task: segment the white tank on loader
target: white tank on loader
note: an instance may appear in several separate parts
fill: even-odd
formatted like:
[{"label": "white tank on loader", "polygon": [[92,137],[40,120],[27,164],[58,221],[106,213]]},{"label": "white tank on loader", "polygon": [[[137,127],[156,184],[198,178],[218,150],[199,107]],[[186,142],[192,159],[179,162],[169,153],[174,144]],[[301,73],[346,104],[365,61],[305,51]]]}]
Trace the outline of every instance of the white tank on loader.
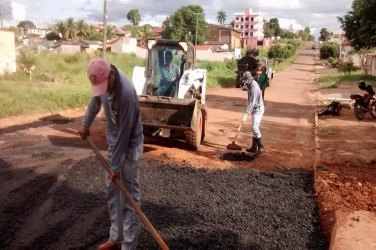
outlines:
[{"label": "white tank on loader", "polygon": [[144,133],[148,135],[167,137],[185,140],[190,149],[197,150],[204,139],[207,120],[207,108],[205,103],[206,85],[206,69],[195,69],[194,50],[193,45],[185,41],[179,41],[163,39],[149,39],[147,42],[147,62],[146,67],[135,67],[133,71],[133,82],[140,100],[141,117],[144,129]]}]

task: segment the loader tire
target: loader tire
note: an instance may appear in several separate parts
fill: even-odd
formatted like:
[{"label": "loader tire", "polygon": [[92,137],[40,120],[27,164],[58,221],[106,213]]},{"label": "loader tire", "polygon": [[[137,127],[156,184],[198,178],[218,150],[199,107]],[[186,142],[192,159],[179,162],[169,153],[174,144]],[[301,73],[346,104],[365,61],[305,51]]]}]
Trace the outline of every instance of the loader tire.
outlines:
[{"label": "loader tire", "polygon": [[204,141],[206,133],[207,123],[207,119],[206,115],[203,114],[202,117],[203,117],[202,120],[202,127],[201,138],[201,142]]},{"label": "loader tire", "polygon": [[189,149],[193,150],[197,150],[199,147],[201,143],[202,133],[202,126],[203,121],[202,119],[202,115],[201,112],[198,116],[197,121],[196,131],[190,130],[185,131],[185,140]]}]

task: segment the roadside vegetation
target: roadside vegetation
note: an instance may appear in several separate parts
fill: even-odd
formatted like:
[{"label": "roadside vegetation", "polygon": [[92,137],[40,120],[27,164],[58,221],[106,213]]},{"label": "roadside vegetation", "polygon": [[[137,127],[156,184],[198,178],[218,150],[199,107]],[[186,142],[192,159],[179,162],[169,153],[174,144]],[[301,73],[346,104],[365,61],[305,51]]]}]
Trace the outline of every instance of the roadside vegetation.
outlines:
[{"label": "roadside vegetation", "polygon": [[[19,54],[17,61],[19,68],[15,74],[10,75],[0,76],[1,83],[0,88],[0,100],[2,108],[0,111],[0,118],[17,115],[41,113],[80,107],[84,107],[88,102],[91,94],[91,90],[86,75],[86,68],[89,60],[100,54],[86,54],[82,53],[68,54],[60,54],[45,52],[38,54],[30,50],[22,50]],[[236,60],[229,59],[224,62],[197,61],[197,67],[206,69],[208,73],[207,76],[207,88],[224,87],[232,87],[235,81],[237,66]],[[113,64],[122,69],[131,79],[134,66],[145,66],[145,60],[137,57],[135,54],[122,54],[108,53],[106,57]],[[291,64],[296,57],[296,50],[291,57],[276,64],[275,68],[279,71]],[[268,51],[260,48],[258,58],[265,59],[268,55]]]},{"label": "roadside vegetation", "polygon": [[322,75],[315,80],[315,84],[320,88],[336,88],[340,86],[342,84],[352,84],[356,85],[360,81],[358,80],[363,80],[367,82],[367,84],[371,84],[374,87],[376,87],[376,77],[374,76],[368,76],[364,75],[362,71],[359,70],[350,75],[344,74],[340,72],[335,72],[329,73]]},{"label": "roadside vegetation", "polygon": [[[17,115],[41,113],[65,109],[81,107],[86,106],[91,95],[91,89],[86,74],[86,68],[89,60],[95,56],[81,53],[73,54],[42,53],[38,55],[33,55],[34,61],[31,80],[24,71],[18,70],[17,73],[0,77],[0,100],[2,108],[0,110],[0,118]],[[131,77],[134,66],[144,65],[144,60],[136,57],[135,54],[116,54],[108,53],[107,58],[110,62],[116,65]],[[33,53],[29,51],[24,53]]]}]

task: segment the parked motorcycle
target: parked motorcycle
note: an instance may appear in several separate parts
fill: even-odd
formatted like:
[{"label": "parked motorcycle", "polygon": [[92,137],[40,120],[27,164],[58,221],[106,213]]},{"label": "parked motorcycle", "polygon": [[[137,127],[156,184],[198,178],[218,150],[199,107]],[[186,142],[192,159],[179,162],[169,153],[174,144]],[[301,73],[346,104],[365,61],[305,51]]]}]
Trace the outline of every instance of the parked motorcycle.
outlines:
[{"label": "parked motorcycle", "polygon": [[363,96],[356,94],[354,94],[350,96],[354,110],[355,116],[356,116],[358,120],[363,120],[365,115],[365,113],[369,112],[372,117],[376,119],[376,99],[366,94]]}]

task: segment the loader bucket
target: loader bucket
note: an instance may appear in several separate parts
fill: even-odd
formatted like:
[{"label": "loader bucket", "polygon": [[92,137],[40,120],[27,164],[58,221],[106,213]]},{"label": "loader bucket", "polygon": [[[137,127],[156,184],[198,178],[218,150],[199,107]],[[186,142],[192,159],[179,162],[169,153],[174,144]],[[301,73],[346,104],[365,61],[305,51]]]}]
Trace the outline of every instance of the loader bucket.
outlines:
[{"label": "loader bucket", "polygon": [[[198,144],[197,140],[201,141],[202,114],[199,105],[200,102],[196,100],[186,99],[177,99],[169,97],[155,96],[141,95],[139,97],[141,118],[144,130],[147,134],[156,135],[167,137],[182,138],[186,140],[189,147],[197,150]],[[198,140],[196,134],[196,133],[200,133]]]}]

